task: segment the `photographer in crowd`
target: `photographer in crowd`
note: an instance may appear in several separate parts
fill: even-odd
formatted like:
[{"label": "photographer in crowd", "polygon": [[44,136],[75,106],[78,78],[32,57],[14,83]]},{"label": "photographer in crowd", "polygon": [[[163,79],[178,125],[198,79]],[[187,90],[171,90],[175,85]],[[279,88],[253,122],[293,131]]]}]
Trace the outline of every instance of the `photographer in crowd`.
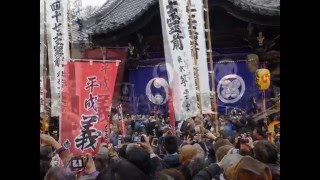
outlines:
[{"label": "photographer in crowd", "polygon": [[[51,136],[46,134],[40,134],[41,145],[40,149],[41,157],[41,171],[40,175],[41,179],[50,179],[64,180],[65,179],[129,179],[175,179],[217,179],[227,179],[248,180],[248,178],[273,179],[279,179],[280,175],[279,156],[279,151],[275,143],[267,140],[266,131],[260,131],[261,127],[258,123],[252,128],[245,125],[251,120],[244,120],[240,116],[238,120],[228,119],[228,116],[220,117],[219,125],[222,125],[218,133],[213,132],[214,130],[212,117],[207,115],[190,118],[176,126],[177,131],[173,132],[167,116],[157,115],[157,117],[154,113],[149,116],[133,116],[127,115],[126,120],[127,134],[124,136],[117,125],[113,126],[111,133],[111,144],[101,144],[96,155],[87,154],[83,156],[74,156]],[[62,162],[60,167],[50,167],[49,162],[54,154],[58,154]],[[47,147],[47,151],[43,150]],[[49,150],[53,148],[52,152]]]}]

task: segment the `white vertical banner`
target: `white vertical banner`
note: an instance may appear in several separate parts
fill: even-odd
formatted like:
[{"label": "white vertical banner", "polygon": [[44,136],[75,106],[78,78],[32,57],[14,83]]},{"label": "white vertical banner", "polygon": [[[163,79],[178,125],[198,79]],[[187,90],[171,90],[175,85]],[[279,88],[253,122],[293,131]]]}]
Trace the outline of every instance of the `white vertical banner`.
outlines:
[{"label": "white vertical banner", "polygon": [[45,95],[43,85],[44,85],[43,82],[43,77],[40,77],[40,112],[45,112],[45,108],[44,95]]},{"label": "white vertical banner", "polygon": [[45,26],[44,25],[44,13],[45,9],[44,4],[44,0],[40,0],[40,112],[44,112],[44,95],[43,78],[43,74],[44,58],[45,56],[44,57],[45,50],[44,31]]},{"label": "white vertical banner", "polygon": [[47,26],[48,48],[49,70],[50,74],[51,86],[51,116],[60,116],[61,112],[61,95],[63,82],[64,70],[64,65],[66,61],[70,58],[69,46],[68,23],[68,0],[46,0],[46,18]]},{"label": "white vertical banner", "polygon": [[[201,98],[202,112],[204,114],[212,113],[211,106],[211,99],[210,93],[211,93],[209,85],[208,63],[207,62],[207,51],[205,39],[205,23],[204,19],[203,0],[189,0],[191,1],[191,5],[190,9],[191,13],[192,25],[194,36],[194,42],[196,53],[195,57],[197,57],[198,61],[197,67],[198,65],[199,82],[199,86]],[[191,29],[190,24],[190,22],[188,27],[189,31],[189,36],[192,41],[192,32]],[[191,49],[192,55],[193,53],[193,44],[190,40]],[[189,13],[189,11],[187,7],[185,12]]]},{"label": "white vertical banner", "polygon": [[197,100],[195,82],[193,67],[193,58],[190,49],[191,49],[188,28],[188,13],[186,12],[187,0],[160,0],[159,2],[160,8],[162,27],[165,54],[168,77],[170,81],[169,82],[172,93],[172,98],[176,121],[186,120],[191,117],[195,116],[199,114],[199,109],[197,105]]}]

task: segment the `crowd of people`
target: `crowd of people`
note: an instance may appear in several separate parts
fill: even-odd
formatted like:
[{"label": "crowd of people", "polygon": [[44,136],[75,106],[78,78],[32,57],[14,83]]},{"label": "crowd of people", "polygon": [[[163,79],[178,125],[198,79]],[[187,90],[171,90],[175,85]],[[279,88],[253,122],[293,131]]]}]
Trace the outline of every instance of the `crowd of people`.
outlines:
[{"label": "crowd of people", "polygon": [[[146,115],[126,115],[123,119],[119,119],[116,114],[112,118],[112,124],[110,136],[110,143],[101,143],[97,155],[87,154],[81,157],[74,156],[57,141],[57,137],[44,133],[40,133],[40,179],[51,180],[72,180],[76,179],[115,180],[142,180],[146,179],[155,180],[224,180],[252,180],[256,179],[267,180],[275,180],[280,179],[280,127],[276,125],[271,133],[269,125],[276,121],[280,121],[280,115],[274,115],[256,122],[244,113],[234,116],[220,116],[218,121],[214,121],[212,115],[199,115],[181,122],[177,122],[173,131],[170,125],[169,117],[156,111]],[[74,165],[73,160],[81,159],[83,164],[80,169]],[[58,156],[62,163],[52,163]]]}]

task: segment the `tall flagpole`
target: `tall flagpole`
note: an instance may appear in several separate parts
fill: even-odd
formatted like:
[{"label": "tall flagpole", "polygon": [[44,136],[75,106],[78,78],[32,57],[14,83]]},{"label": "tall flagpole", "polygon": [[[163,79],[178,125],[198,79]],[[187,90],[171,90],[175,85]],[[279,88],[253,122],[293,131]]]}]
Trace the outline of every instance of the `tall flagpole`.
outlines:
[{"label": "tall flagpole", "polygon": [[[70,0],[68,2],[68,14],[67,12],[68,16],[68,19],[69,23],[68,21],[69,37],[69,41],[70,39],[69,43],[70,47],[69,45],[70,49],[70,60],[72,57],[73,46],[73,42],[72,27],[72,16],[71,9]],[[69,61],[68,59],[67,61]]]},{"label": "tall flagpole", "polygon": [[43,95],[44,103],[44,111],[50,118],[51,116],[51,103],[47,103],[47,91],[48,93],[47,87],[48,69],[48,55],[47,38],[47,28],[46,23],[46,1],[44,0],[44,20],[44,45],[43,43],[44,49],[44,57],[43,72],[43,89],[44,97]]},{"label": "tall flagpole", "polygon": [[198,102],[199,104],[200,114],[202,114],[202,102],[200,92],[199,74],[198,69],[198,59],[196,51],[195,42],[194,31],[192,21],[193,23],[193,19],[191,15],[191,0],[188,0],[188,6],[187,4],[188,9],[189,23],[191,33],[192,51],[193,52],[192,54],[194,61],[194,65],[193,67],[196,80],[195,78],[195,80],[197,95]]},{"label": "tall flagpole", "polygon": [[213,99],[212,101],[214,105],[214,114],[215,128],[215,132],[217,133],[219,132],[218,119],[217,99],[215,88],[214,70],[213,65],[213,56],[211,40],[210,24],[209,19],[209,11],[208,0],[203,0],[205,1],[206,15],[206,19],[205,27],[206,25],[206,30],[208,45],[208,51],[207,51],[209,55],[210,66],[211,72],[210,71],[211,77],[212,91],[212,95]]}]

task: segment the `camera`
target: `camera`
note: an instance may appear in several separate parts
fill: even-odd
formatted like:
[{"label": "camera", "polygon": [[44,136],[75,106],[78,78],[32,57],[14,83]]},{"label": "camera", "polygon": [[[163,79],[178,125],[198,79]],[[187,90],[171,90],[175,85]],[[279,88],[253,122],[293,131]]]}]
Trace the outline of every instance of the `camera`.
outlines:
[{"label": "camera", "polygon": [[137,143],[135,142],[141,142],[141,140],[142,136],[138,135],[139,136],[134,136],[133,138],[133,142]]},{"label": "camera", "polygon": [[239,149],[236,149],[236,148],[232,150],[232,154],[239,154]]},{"label": "camera", "polygon": [[144,136],[140,136],[140,140],[141,142],[145,142]]},{"label": "camera", "polygon": [[157,146],[158,142],[158,138],[153,138],[152,146],[153,144],[153,146]]},{"label": "camera", "polygon": [[209,137],[205,134],[201,134],[201,138],[207,138]]},{"label": "camera", "polygon": [[76,157],[72,157],[70,160],[70,165],[72,169],[81,169],[85,167],[84,161],[83,157],[79,156],[74,156]]},{"label": "camera", "polygon": [[145,140],[143,136],[139,135],[133,137],[133,142],[137,143],[138,142],[145,142]]},{"label": "camera", "polygon": [[249,139],[247,138],[241,138],[240,141],[240,143],[245,144],[245,143],[249,143]]}]

